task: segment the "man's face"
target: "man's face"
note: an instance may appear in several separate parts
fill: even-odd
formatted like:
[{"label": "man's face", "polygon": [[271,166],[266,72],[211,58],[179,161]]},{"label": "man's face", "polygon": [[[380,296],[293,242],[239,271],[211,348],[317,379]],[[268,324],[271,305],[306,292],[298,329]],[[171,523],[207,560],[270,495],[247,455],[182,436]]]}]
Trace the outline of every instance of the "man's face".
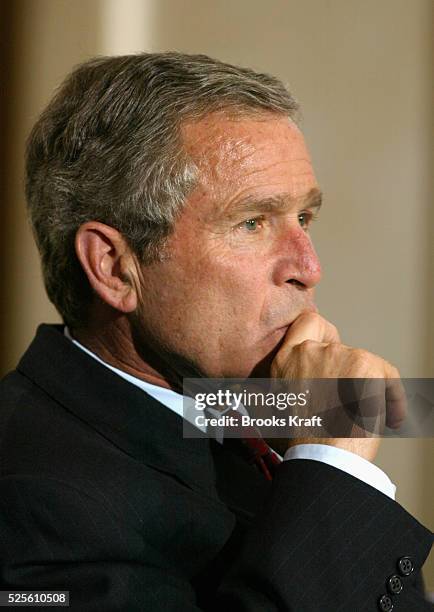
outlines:
[{"label": "man's face", "polygon": [[232,120],[220,114],[213,114],[200,121],[185,125],[183,131],[185,147],[199,169],[199,183],[188,199],[168,243],[169,259],[142,268],[140,322],[143,337],[172,363],[176,363],[179,375],[189,375],[194,371],[208,377],[224,377],[267,376],[270,363],[289,326],[303,310],[312,310],[314,287],[321,277],[320,264],[306,229],[319,203],[320,195],[304,140],[298,128],[286,119],[273,116]]}]

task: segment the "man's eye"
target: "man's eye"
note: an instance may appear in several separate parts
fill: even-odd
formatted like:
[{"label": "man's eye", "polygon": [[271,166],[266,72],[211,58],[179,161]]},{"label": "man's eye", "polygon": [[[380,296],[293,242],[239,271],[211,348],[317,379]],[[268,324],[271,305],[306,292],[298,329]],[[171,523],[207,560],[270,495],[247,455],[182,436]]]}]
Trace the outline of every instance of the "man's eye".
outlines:
[{"label": "man's eye", "polygon": [[241,223],[239,227],[243,229],[245,229],[250,232],[254,232],[260,228],[261,224],[262,218],[258,217],[257,218],[253,218],[246,220]]},{"label": "man's eye", "polygon": [[300,225],[303,229],[307,229],[309,226],[314,217],[312,213],[310,212],[303,212],[298,215],[298,220]]}]

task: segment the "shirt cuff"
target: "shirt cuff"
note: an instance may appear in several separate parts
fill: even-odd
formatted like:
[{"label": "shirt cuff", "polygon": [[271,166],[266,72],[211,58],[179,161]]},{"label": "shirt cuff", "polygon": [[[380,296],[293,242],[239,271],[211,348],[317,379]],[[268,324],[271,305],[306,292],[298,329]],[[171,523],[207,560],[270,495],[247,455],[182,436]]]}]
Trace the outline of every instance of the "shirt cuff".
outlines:
[{"label": "shirt cuff", "polygon": [[352,452],[326,444],[300,444],[292,447],[287,450],[284,456],[284,461],[295,459],[303,459],[320,461],[346,472],[378,490],[395,501],[396,487],[382,470],[371,462]]}]

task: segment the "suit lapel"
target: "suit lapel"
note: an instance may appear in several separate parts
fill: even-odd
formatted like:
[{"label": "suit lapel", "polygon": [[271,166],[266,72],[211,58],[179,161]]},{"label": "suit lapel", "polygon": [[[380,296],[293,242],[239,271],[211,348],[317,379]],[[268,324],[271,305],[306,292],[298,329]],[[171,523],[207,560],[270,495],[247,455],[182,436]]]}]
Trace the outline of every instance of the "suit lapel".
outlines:
[{"label": "suit lapel", "polygon": [[63,325],[40,325],[35,338],[17,366],[17,370],[31,380],[60,405],[123,451],[138,460],[165,472],[171,473],[190,487],[213,490],[215,480],[213,460],[210,450],[210,441],[204,437],[192,439],[183,437],[183,419],[137,387],[120,377],[77,347],[63,335]]}]

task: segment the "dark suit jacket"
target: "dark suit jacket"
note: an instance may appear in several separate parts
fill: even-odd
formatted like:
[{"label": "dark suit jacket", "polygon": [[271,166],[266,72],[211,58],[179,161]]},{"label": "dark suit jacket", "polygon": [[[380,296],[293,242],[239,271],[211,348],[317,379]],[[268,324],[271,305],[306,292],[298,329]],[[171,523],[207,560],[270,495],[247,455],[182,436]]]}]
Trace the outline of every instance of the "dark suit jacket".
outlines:
[{"label": "dark suit jacket", "polygon": [[403,592],[392,597],[395,611],[410,612],[433,609],[422,597],[418,575],[432,545],[432,535],[398,504],[371,487],[337,469],[315,461],[293,460],[280,465],[272,485],[233,448],[205,439],[183,439],[182,420],[177,415],[85,354],[64,337],[62,326],[43,325],[17,367],[1,383],[0,442],[0,589],[70,590],[71,609],[82,612],[141,611],[194,612],[201,610],[260,612],[284,611],[335,612],[375,611],[391,574],[399,574],[397,564],[403,556],[410,556],[415,570],[403,579]]}]

